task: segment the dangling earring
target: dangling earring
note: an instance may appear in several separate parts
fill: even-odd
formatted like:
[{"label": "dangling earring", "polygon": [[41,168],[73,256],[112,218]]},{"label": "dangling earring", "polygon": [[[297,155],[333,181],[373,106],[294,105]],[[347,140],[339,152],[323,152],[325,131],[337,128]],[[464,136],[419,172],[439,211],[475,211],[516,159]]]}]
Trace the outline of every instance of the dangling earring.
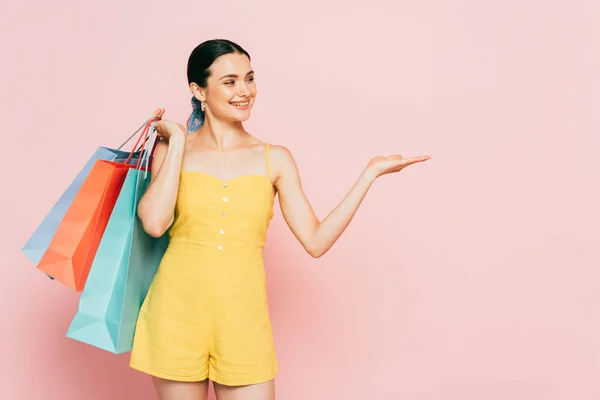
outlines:
[{"label": "dangling earring", "polygon": [[201,102],[201,109],[204,113],[205,107],[205,103],[203,102]]}]

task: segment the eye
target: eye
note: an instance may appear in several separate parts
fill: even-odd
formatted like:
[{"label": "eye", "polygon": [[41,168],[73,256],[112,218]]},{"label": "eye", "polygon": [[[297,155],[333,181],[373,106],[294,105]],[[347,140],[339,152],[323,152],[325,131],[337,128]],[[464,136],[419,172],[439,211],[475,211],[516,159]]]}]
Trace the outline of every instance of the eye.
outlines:
[{"label": "eye", "polygon": [[249,76],[248,81],[253,82],[255,80],[254,76],[251,77],[250,78]]},{"label": "eye", "polygon": [[233,85],[235,82],[231,80],[229,80],[223,83],[226,85]]}]

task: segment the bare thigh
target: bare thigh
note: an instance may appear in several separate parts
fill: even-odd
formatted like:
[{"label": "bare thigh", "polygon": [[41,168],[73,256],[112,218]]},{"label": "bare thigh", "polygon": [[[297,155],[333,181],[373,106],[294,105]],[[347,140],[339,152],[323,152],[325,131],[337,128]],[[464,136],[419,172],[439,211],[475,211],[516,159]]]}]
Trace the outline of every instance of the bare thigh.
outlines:
[{"label": "bare thigh", "polygon": [[162,379],[162,378],[153,377],[153,381],[156,391],[159,400],[208,400],[208,379],[200,382],[182,382]]},{"label": "bare thigh", "polygon": [[215,382],[214,383],[214,388],[217,400],[275,400],[275,388],[274,379],[267,382],[253,385],[241,386],[229,386],[221,385]]}]

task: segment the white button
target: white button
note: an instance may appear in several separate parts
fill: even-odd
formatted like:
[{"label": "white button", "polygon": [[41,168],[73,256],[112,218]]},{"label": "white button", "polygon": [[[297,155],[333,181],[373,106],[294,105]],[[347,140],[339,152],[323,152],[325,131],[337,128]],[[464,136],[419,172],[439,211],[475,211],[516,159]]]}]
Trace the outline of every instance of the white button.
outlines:
[{"label": "white button", "polygon": [[221,234],[225,234],[225,230],[223,229],[221,229],[220,232]]},{"label": "white button", "polygon": [[223,197],[222,201],[223,200],[225,202],[227,202],[228,198],[227,197]]},{"label": "white button", "polygon": [[227,215],[226,212],[222,212],[222,216],[225,217]]},{"label": "white button", "polygon": [[223,188],[227,188],[227,184],[225,183],[223,183],[222,186]]},{"label": "white button", "polygon": [[222,250],[223,246],[221,245],[219,245],[217,246],[218,250]]}]

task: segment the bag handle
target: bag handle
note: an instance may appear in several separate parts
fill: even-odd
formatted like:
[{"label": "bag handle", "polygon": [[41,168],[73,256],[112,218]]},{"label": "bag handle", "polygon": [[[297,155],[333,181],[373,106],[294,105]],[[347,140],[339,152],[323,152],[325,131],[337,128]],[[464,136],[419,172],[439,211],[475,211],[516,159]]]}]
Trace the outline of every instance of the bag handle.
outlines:
[{"label": "bag handle", "polygon": [[151,123],[149,129],[148,138],[148,142],[152,144],[152,150],[149,152],[147,148],[145,152],[142,152],[141,160],[141,168],[144,172],[144,176],[145,178],[150,168],[150,161],[153,157],[156,150],[157,144],[160,139],[156,135],[155,125],[155,121]]},{"label": "bag handle", "polygon": [[[120,150],[132,139],[143,129],[147,126],[147,124],[155,120],[159,120],[161,118],[157,117],[152,117],[149,119],[142,125],[128,138],[116,149]],[[140,149],[139,147],[137,151],[141,150]]]},{"label": "bag handle", "polygon": [[[137,141],[125,162],[125,164],[128,164],[133,156],[133,155],[141,140],[144,138],[139,151],[143,153],[147,143],[148,139],[148,135],[151,123],[158,121],[161,118],[157,117],[153,117],[146,121],[143,127],[142,125],[143,130],[141,135],[139,136]],[[140,167],[142,157],[139,157],[136,165],[136,169]]]}]

